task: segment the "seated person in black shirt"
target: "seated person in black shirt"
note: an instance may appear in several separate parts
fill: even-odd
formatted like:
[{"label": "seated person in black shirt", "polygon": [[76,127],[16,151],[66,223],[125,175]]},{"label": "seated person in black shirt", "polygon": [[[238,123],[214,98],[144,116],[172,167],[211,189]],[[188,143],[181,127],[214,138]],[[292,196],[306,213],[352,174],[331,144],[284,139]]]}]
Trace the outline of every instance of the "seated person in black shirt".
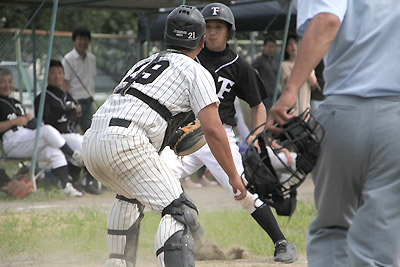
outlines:
[{"label": "seated person in black shirt", "polygon": [[[61,86],[64,80],[64,70],[60,61],[52,59],[50,63],[48,78],[48,84],[43,111],[43,122],[52,126],[58,130],[71,148],[80,152],[82,151],[82,146],[83,136],[79,134],[75,127],[80,114],[79,104],[75,101],[69,93],[61,89]],[[99,194],[101,193],[94,184],[94,179],[88,172],[83,164],[79,164],[69,161],[69,171],[72,178],[74,186],[83,193],[86,192],[92,194]],[[35,99],[35,115],[38,115],[41,93]],[[80,179],[82,167],[86,176],[81,185]]]},{"label": "seated person in black shirt", "polygon": [[[31,115],[26,113],[21,103],[10,96],[14,89],[12,72],[5,68],[0,68],[0,136],[2,140],[5,153],[8,157],[21,158],[32,157],[33,155],[36,136],[36,124]],[[78,164],[82,164],[82,159],[79,151],[74,151],[66,142],[66,141],[56,129],[50,125],[45,124],[41,126],[38,147],[38,161],[51,162],[52,174],[60,180],[62,188],[62,192],[69,196],[77,197],[82,196],[81,192],[77,191],[73,186],[68,176],[68,169],[67,158]]]}]

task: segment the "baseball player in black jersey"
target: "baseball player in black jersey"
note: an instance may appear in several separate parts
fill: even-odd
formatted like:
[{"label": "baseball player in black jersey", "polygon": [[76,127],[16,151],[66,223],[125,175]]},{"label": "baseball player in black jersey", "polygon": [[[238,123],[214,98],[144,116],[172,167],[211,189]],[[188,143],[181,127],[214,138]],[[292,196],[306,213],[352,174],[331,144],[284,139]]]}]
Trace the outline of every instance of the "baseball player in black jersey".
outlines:
[{"label": "baseball player in black jersey", "polygon": [[[64,79],[64,71],[62,63],[57,60],[51,59],[49,68],[48,79],[48,86],[46,90],[46,94],[43,112],[43,123],[51,125],[59,131],[70,147],[74,150],[81,152],[82,148],[83,136],[79,134],[75,127],[80,114],[80,107],[70,94],[61,89]],[[85,167],[72,161],[69,165],[69,173],[73,180],[74,187],[83,193],[99,194],[101,193],[94,184],[94,178],[87,172]],[[41,93],[36,96],[34,103],[35,109],[35,116],[38,115]],[[81,169],[83,168],[86,175],[84,182],[84,186],[81,186],[80,181]]]},{"label": "baseball player in black jersey", "polygon": [[200,230],[197,220],[197,208],[185,193],[166,163],[160,158],[159,154],[169,137],[168,133],[174,133],[182,122],[192,111],[200,119],[205,137],[216,159],[229,178],[229,182],[237,196],[237,200],[243,199],[247,193],[234,164],[227,137],[218,114],[218,99],[212,75],[194,59],[204,46],[205,22],[200,12],[194,7],[183,5],[173,10],[167,18],[164,38],[167,50],[140,61],[132,67],[93,117],[92,124],[84,136],[83,153],[85,164],[94,177],[118,194],[116,199],[110,209],[107,223],[110,257],[107,262],[107,266],[134,266],[141,218],[144,204],[162,216],[155,240],[158,266],[177,267],[194,266],[194,249],[192,236]]},{"label": "baseball player in black jersey", "polygon": [[[8,157],[25,158],[33,155],[36,133],[36,122],[30,114],[26,114],[24,109],[20,102],[10,96],[13,90],[13,80],[12,73],[7,69],[0,69],[0,136],[2,139],[4,149]],[[74,188],[68,177],[68,167],[66,157],[70,158],[77,164],[82,164],[82,159],[79,151],[74,151],[66,142],[66,141],[55,128],[46,124],[41,126],[38,147],[38,161],[51,162],[52,168],[52,173],[60,180],[62,188],[62,192],[70,196],[82,196],[82,194]]]},{"label": "baseball player in black jersey", "polygon": [[[235,30],[235,24],[233,14],[227,6],[219,3],[214,3],[203,7],[202,14],[206,21],[206,36],[205,47],[195,59],[214,75],[217,85],[217,93],[220,103],[218,111],[229,141],[236,167],[239,172],[243,171],[241,156],[237,145],[233,127],[236,126],[234,102],[236,97],[244,100],[251,106],[254,128],[266,121],[266,111],[261,99],[266,98],[267,94],[261,80],[254,69],[238,55],[232,51],[227,43],[228,39],[233,37]],[[255,195],[248,193],[246,198],[241,201],[242,205],[268,234],[275,245],[275,261],[282,262],[293,262],[297,257],[297,251],[295,245],[287,241],[280,229],[268,205],[264,203]],[[170,149],[164,149],[162,156],[177,178],[187,177],[205,165],[220,184],[231,193],[232,191],[228,178],[222,170],[213,156],[208,145],[206,145],[196,152],[181,159],[173,155]],[[287,160],[283,153],[283,161]],[[253,134],[264,129],[260,129]]]}]

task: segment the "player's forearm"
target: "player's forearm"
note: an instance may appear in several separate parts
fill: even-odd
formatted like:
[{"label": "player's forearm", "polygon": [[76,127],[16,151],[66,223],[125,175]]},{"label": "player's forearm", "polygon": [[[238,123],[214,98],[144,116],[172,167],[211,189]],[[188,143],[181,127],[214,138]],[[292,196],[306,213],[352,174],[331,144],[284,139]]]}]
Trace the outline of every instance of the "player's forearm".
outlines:
[{"label": "player's forearm", "polygon": [[340,27],[340,20],[334,14],[322,13],[314,17],[309,24],[301,41],[299,50],[291,76],[290,76],[286,85],[286,90],[298,90],[306,81],[309,77],[311,72],[320,61],[327,51],[331,43],[334,39]]},{"label": "player's forearm", "polygon": [[226,173],[230,178],[237,175],[237,171],[233,161],[229,143],[225,130],[222,125],[221,121],[218,114],[218,109],[216,105],[210,105],[199,112],[198,116],[200,120],[202,127],[203,132],[211,151],[221,167]]},{"label": "player's forearm", "polygon": [[229,177],[234,177],[237,173],[236,167],[235,167],[231,152],[229,143],[224,128],[222,126],[218,129],[213,129],[205,134],[206,139],[211,151],[221,167]]},{"label": "player's forearm", "polygon": [[317,83],[317,79],[315,74],[316,73],[312,71],[311,74],[308,79],[309,84],[311,88],[311,89],[315,89],[318,85]]},{"label": "player's forearm", "polygon": [[[253,121],[253,128],[255,128],[266,122],[266,110],[264,104],[261,102],[260,104],[251,108]],[[254,135],[256,135],[264,129],[266,127],[259,127],[254,133]]]},{"label": "player's forearm", "polygon": [[16,118],[11,120],[9,120],[0,122],[0,132],[2,133],[10,129],[15,126],[21,125],[22,124],[18,123],[19,119],[18,119],[19,117]]},{"label": "player's forearm", "polygon": [[0,132],[2,133],[6,131],[15,125],[12,124],[12,121],[8,120],[6,121],[4,121],[0,122]]}]

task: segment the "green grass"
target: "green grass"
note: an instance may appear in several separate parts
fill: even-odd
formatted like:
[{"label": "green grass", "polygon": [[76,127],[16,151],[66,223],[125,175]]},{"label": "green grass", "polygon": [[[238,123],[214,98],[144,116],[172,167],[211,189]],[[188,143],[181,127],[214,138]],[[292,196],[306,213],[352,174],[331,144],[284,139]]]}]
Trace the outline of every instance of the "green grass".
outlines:
[{"label": "green grass", "polygon": [[53,184],[49,179],[40,179],[38,180],[37,181],[37,191],[28,195],[23,199],[18,200],[15,198],[8,195],[2,191],[0,191],[0,201],[18,201],[25,202],[30,203],[28,202],[43,201],[48,201],[64,199],[68,199],[68,196],[67,196],[61,192],[57,185]]},{"label": "green grass", "polygon": [[84,253],[85,257],[97,257],[107,250],[106,243],[106,214],[97,211],[92,209],[83,209],[78,212],[60,213],[61,212],[17,214],[3,213],[0,216],[0,257],[5,260],[15,258],[37,259],[57,256],[56,257],[64,258],[71,254]]},{"label": "green grass", "polygon": [[[199,220],[205,228],[206,232],[205,237],[209,240],[217,244],[223,248],[228,248],[234,245],[246,248],[253,254],[258,255],[273,254],[274,248],[272,241],[264,231],[254,220],[250,219],[248,214],[240,209],[233,211],[211,212],[204,212],[199,216]],[[286,217],[280,217],[275,215],[282,231],[285,235],[287,239],[296,244],[299,253],[305,253],[305,237],[309,222],[315,217],[315,209],[313,205],[301,203],[300,201],[295,212],[290,220]]]},{"label": "green grass", "polygon": [[[6,212],[0,213],[0,258],[5,262],[9,262],[13,259],[20,258],[36,261],[55,258],[67,258],[71,255],[86,260],[94,260],[100,263],[104,263],[108,254],[106,228],[107,214],[94,209],[82,209],[77,211],[61,212],[52,211],[47,213],[32,212],[28,213],[10,213]],[[241,210],[230,210],[228,211],[213,211],[200,213],[199,219],[205,230],[205,239],[217,244],[221,249],[228,249],[235,245],[246,249],[251,255],[258,256],[273,255],[273,245],[269,238],[264,232],[246,212]],[[285,217],[278,217],[277,219],[282,231],[291,242],[295,243],[300,254],[305,254],[305,235],[309,223],[316,213],[313,205],[299,202],[297,209],[290,221]],[[138,254],[147,257],[154,257],[154,238],[160,218],[151,212],[145,212],[141,230],[139,250]]]}]

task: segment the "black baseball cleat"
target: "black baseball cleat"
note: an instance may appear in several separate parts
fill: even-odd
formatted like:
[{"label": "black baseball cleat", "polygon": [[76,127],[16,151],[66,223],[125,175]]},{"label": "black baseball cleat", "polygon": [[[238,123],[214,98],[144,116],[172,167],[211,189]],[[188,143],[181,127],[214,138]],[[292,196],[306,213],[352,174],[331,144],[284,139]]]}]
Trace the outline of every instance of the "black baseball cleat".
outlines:
[{"label": "black baseball cleat", "polygon": [[87,193],[97,195],[101,194],[101,192],[93,182],[89,182],[91,183],[86,184],[86,186],[84,186],[84,189]]},{"label": "black baseball cleat", "polygon": [[276,262],[291,263],[298,259],[297,249],[295,245],[291,243],[286,240],[280,240],[275,243],[274,261]]},{"label": "black baseball cleat", "polygon": [[72,182],[74,188],[78,191],[83,195],[85,194],[86,190],[85,190],[83,185],[78,182]]}]

